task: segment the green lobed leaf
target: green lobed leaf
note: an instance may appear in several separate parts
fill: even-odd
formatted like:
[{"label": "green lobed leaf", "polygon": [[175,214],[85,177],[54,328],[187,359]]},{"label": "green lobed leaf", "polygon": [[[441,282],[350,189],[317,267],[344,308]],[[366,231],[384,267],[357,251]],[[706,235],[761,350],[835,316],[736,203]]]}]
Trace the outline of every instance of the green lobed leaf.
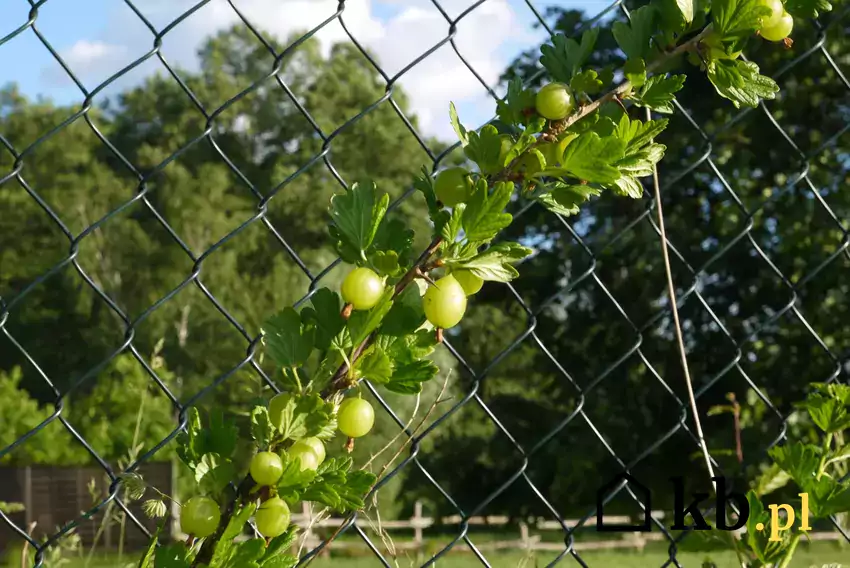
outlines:
[{"label": "green lobed leaf", "polygon": [[580,43],[562,34],[555,35],[552,39],[552,45],[544,44],[541,48],[540,62],[554,80],[565,83],[570,83],[571,79],[592,54],[599,32],[599,28],[590,28],[583,33]]},{"label": "green lobed leaf", "polygon": [[236,468],[232,462],[214,453],[209,453],[204,455],[195,470],[195,478],[202,493],[213,496],[218,496],[236,476]]},{"label": "green lobed leaf", "polygon": [[770,15],[770,8],[763,5],[757,0],[711,0],[711,11],[714,27],[719,36],[724,40],[740,38],[751,35],[761,27],[761,22],[763,17]]},{"label": "green lobed leaf", "polygon": [[601,183],[612,182],[618,178],[620,174],[615,165],[624,155],[625,143],[615,136],[600,137],[596,132],[590,131],[582,134],[567,146],[563,158],[563,172],[586,182],[597,182]]},{"label": "green lobed leaf", "polygon": [[260,563],[262,568],[295,568],[299,562],[298,558],[289,554],[284,554]]},{"label": "green lobed leaf", "polygon": [[512,264],[532,254],[534,250],[512,242],[502,242],[491,246],[471,259],[452,264],[454,267],[466,269],[485,281],[507,282],[518,276],[518,272]]},{"label": "green lobed leaf", "polygon": [[278,396],[282,402],[282,406],[279,417],[272,417],[273,423],[277,421],[279,425],[278,432],[282,440],[296,440],[306,437],[315,437],[325,438],[332,434],[335,424],[333,404],[325,401],[317,394],[296,395],[291,393],[282,393]]},{"label": "green lobed leaf", "polygon": [[515,76],[509,82],[506,96],[504,100],[497,101],[497,115],[500,120],[507,124],[514,125],[525,124],[529,116],[531,116],[535,106],[535,93],[532,89],[524,89],[522,81],[519,77]]},{"label": "green lobed leaf", "polygon": [[256,503],[249,503],[244,505],[231,517],[220,538],[215,546],[210,564],[211,567],[223,566],[231,556],[234,550],[235,546],[233,539],[242,533],[245,526],[249,519],[256,509]]},{"label": "green lobed leaf", "polygon": [[813,475],[804,480],[803,484],[798,484],[809,497],[809,507],[811,515],[816,518],[824,518],[838,513],[850,511],[850,486],[847,482],[841,483],[831,477],[824,475],[818,478]]},{"label": "green lobed leaf", "polygon": [[336,488],[333,484],[325,482],[319,482],[311,485],[304,491],[301,497],[302,501],[308,501],[322,504],[333,509],[339,509],[341,500]]},{"label": "green lobed leaf", "polygon": [[827,433],[832,433],[839,432],[850,427],[850,414],[847,409],[841,401],[835,398],[829,398],[818,396],[810,396],[805,402],[805,406],[814,423],[823,431]]},{"label": "green lobed leaf", "polygon": [[195,407],[191,407],[188,411],[187,418],[187,424],[185,428],[177,437],[177,454],[190,470],[194,470],[198,462],[205,451],[204,445],[205,441],[205,435],[201,427],[201,423],[199,411]]},{"label": "green lobed leaf", "polygon": [[354,376],[359,379],[361,378],[371,381],[376,384],[383,384],[388,382],[393,373],[393,364],[388,355],[381,349],[373,345],[360,357],[354,363]]},{"label": "green lobed leaf", "polygon": [[570,81],[570,86],[573,91],[577,93],[582,92],[589,94],[595,94],[600,92],[603,86],[603,82],[596,71],[591,69],[587,69],[574,75]]},{"label": "green lobed leaf", "polygon": [[338,248],[341,255],[348,251],[356,251],[358,257],[365,260],[365,252],[372,243],[389,205],[389,195],[385,193],[378,197],[376,184],[371,183],[365,184],[356,183],[340,194],[336,194],[331,198],[330,211],[333,222],[332,236],[336,239]]},{"label": "green lobed leaf", "polygon": [[407,267],[414,238],[414,234],[412,230],[407,227],[404,222],[399,219],[389,219],[385,218],[379,227],[372,244],[372,255],[377,255],[390,256],[394,255],[399,265],[403,268]]},{"label": "green lobed leaf", "polygon": [[665,129],[668,124],[668,119],[652,120],[644,122],[636,119],[630,120],[628,116],[623,113],[617,125],[617,136],[626,144],[624,156],[632,155],[642,149],[647,145]]},{"label": "green lobed leaf", "polygon": [[206,436],[207,440],[205,446],[205,451],[219,454],[223,458],[227,458],[231,456],[235,450],[239,434],[238,427],[230,420],[226,418],[223,411],[219,408],[215,408],[210,413],[210,417],[208,426],[206,430]]},{"label": "green lobed leaf", "polygon": [[283,464],[283,472],[277,484],[278,496],[289,503],[294,504],[301,500],[303,492],[313,481],[316,477],[318,471],[309,469],[301,469],[300,458],[292,458],[285,452],[280,453]]},{"label": "green lobed leaf", "polygon": [[311,305],[301,310],[301,320],[314,329],[314,336],[315,347],[321,351],[327,350],[331,345],[332,340],[341,332],[345,325],[345,321],[341,315],[342,301],[339,294],[325,287],[316,291],[311,298]]},{"label": "green lobed leaf", "polygon": [[[693,4],[692,0],[651,0],[651,4],[656,10],[658,17],[658,25],[659,29],[655,39],[662,45],[671,45],[677,43],[677,38],[689,25],[693,20]],[[686,21],[684,12],[687,8],[686,4],[690,4],[691,10],[691,19]],[[680,6],[681,3],[684,7]]]},{"label": "green lobed leaf", "polygon": [[556,182],[550,191],[542,194],[537,197],[538,201],[551,212],[565,216],[571,216],[579,213],[579,205],[587,200],[592,196],[598,196],[601,192],[599,189],[589,185],[583,185],[577,184],[573,185],[560,182]]},{"label": "green lobed leaf", "polygon": [[612,25],[612,32],[619,46],[629,59],[647,59],[651,52],[651,45],[650,41],[655,28],[656,12],[654,7],[649,5],[638,8],[630,13],[629,23],[617,21]]},{"label": "green lobed leaf", "polygon": [[388,390],[402,394],[415,394],[421,392],[423,383],[427,382],[436,376],[439,371],[438,367],[432,361],[426,360],[421,360],[398,365],[395,369],[390,379],[384,386]]},{"label": "green lobed leaf", "polygon": [[795,443],[782,446],[776,446],[770,449],[768,453],[777,465],[789,474],[792,478],[800,487],[804,487],[814,476],[813,472],[817,471],[819,459],[819,448],[808,444],[804,444],[799,441]]},{"label": "green lobed leaf", "polygon": [[345,484],[338,488],[340,500],[340,506],[343,512],[359,510],[364,507],[364,500],[365,495],[376,481],[377,477],[372,473],[360,470],[347,473]]},{"label": "green lobed leaf", "polygon": [[264,555],[260,564],[264,567],[275,566],[270,562],[276,558],[287,557],[290,555],[281,555],[282,552],[290,548],[297,538],[299,528],[294,525],[290,525],[286,532],[272,539],[266,547]]},{"label": "green lobed leaf", "polygon": [[664,145],[654,143],[648,145],[641,149],[631,153],[615,164],[622,175],[630,177],[643,177],[652,175],[654,165],[658,163],[662,158],[666,149]]},{"label": "green lobed leaf", "polygon": [[425,322],[425,316],[418,286],[409,285],[396,297],[391,308],[384,318],[380,328],[381,334],[397,336],[404,336],[414,332]]},{"label": "green lobed leaf", "polygon": [[366,493],[376,481],[376,475],[363,471],[349,471],[352,464],[351,458],[336,459],[332,458],[324,462],[315,473],[315,475],[303,492],[301,498],[305,500],[320,503],[340,512],[345,512],[364,508],[363,498]]},{"label": "green lobed leaf", "polygon": [[[534,134],[540,131],[540,129],[532,130],[531,126],[529,125],[518,138],[505,157],[506,163],[510,164],[520,156],[535,145],[538,141]],[[545,119],[539,118],[539,121],[545,122]]]},{"label": "green lobed leaf", "polygon": [[264,406],[255,406],[251,413],[251,434],[258,447],[262,449],[268,448],[274,434],[274,427],[269,418],[268,409]]},{"label": "green lobed leaf", "polygon": [[405,272],[404,268],[400,265],[398,253],[395,251],[373,251],[369,256],[369,261],[378,274],[394,277],[399,276]]},{"label": "green lobed leaf", "polygon": [[653,110],[657,112],[669,114],[673,112],[673,107],[672,103],[675,98],[674,93],[679,91],[683,87],[686,76],[682,75],[662,76],[664,75],[656,75],[649,78],[640,90],[629,97],[639,106]]},{"label": "green lobed leaf", "polygon": [[415,333],[402,336],[379,335],[375,340],[375,344],[385,351],[388,355],[396,364],[405,363],[410,363],[422,359],[430,355],[434,350],[436,346],[436,338],[434,332],[422,329]]},{"label": "green lobed leaf", "polygon": [[830,12],[832,9],[832,4],[827,0],[785,0],[784,6],[786,11],[796,18],[805,19],[817,18],[822,13]]},{"label": "green lobed leaf", "polygon": [[464,147],[469,143],[469,133],[460,122],[458,116],[456,108],[453,102],[450,102],[450,110],[449,108],[450,121],[453,128],[459,139]]},{"label": "green lobed leaf", "polygon": [[295,367],[303,364],[310,355],[315,341],[315,329],[311,326],[302,324],[301,316],[291,307],[287,307],[267,320],[263,330],[263,339],[269,354],[278,366],[285,367]]},{"label": "green lobed leaf", "polygon": [[643,185],[634,177],[622,175],[609,186],[617,195],[626,196],[637,199],[643,196]]},{"label": "green lobed leaf", "polygon": [[837,383],[812,383],[809,385],[812,390],[806,400],[797,405],[804,408],[808,405],[808,400],[812,398],[827,397],[836,399],[844,405],[850,407],[850,386]]},{"label": "green lobed leaf", "polygon": [[791,479],[790,475],[776,463],[772,463],[754,482],[753,490],[760,498],[785,486]]},{"label": "green lobed leaf", "polygon": [[370,335],[373,331],[379,327],[383,319],[393,306],[393,302],[394,286],[388,286],[378,302],[374,307],[368,310],[364,310],[354,311],[349,318],[347,326],[350,334],[351,341],[353,345],[358,345]]},{"label": "green lobed leaf", "polygon": [[501,146],[501,141],[498,131],[495,126],[488,124],[481,128],[479,132],[472,131],[468,132],[469,142],[464,148],[464,152],[468,158],[477,164],[482,172],[489,173],[496,172],[502,169],[502,164],[499,163],[499,158]]},{"label": "green lobed leaf", "polygon": [[261,538],[253,538],[240,543],[235,547],[231,556],[226,565],[227,568],[240,568],[260,565],[256,562],[264,556],[266,547],[265,540]]},{"label": "green lobed leaf", "polygon": [[502,182],[496,183],[491,193],[485,180],[479,180],[477,183],[462,215],[462,225],[468,240],[472,242],[485,242],[490,240],[511,223],[513,216],[503,211],[510,200],[513,190],[513,184]]},{"label": "green lobed leaf", "polygon": [[[746,495],[750,511],[746,526],[746,541],[750,549],[762,563],[769,564],[776,561],[783,553],[785,547],[783,542],[769,542],[768,537],[770,514],[765,510],[763,505],[754,491],[750,490]],[[783,541],[788,538],[789,530],[782,534]],[[759,530],[757,526],[763,526]]]},{"label": "green lobed leaf", "polygon": [[640,87],[644,85],[647,79],[646,70],[646,64],[643,58],[634,58],[630,57],[626,62],[623,68],[623,72],[627,80],[635,87]]},{"label": "green lobed leaf", "polygon": [[462,216],[466,206],[464,203],[460,203],[453,208],[450,216],[446,223],[440,228],[440,234],[446,243],[454,243],[459,236],[462,226]]},{"label": "green lobed leaf", "polygon": [[748,61],[719,59],[710,61],[707,68],[708,77],[720,95],[730,100],[737,109],[742,105],[756,107],[762,99],[773,99],[779,89],[777,84],[770,78],[759,74],[759,68],[755,63]]}]

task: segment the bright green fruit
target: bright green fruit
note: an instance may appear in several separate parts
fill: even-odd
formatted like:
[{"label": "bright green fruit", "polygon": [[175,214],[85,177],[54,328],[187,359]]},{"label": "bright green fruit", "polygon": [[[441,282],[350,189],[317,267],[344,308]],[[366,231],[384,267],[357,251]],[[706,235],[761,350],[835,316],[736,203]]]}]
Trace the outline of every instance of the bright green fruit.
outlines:
[{"label": "bright green fruit", "polygon": [[435,285],[430,286],[423,297],[423,306],[426,317],[431,324],[438,328],[447,329],[451,328],[458,324],[463,317],[467,304],[467,297],[464,288],[453,275],[449,274],[435,282]]},{"label": "bright green fruit", "polygon": [[359,267],[351,271],[346,277],[342,284],[341,290],[343,299],[346,303],[352,304],[353,308],[357,310],[368,310],[375,306],[383,294],[385,286],[383,279],[370,269],[363,267]]},{"label": "bright green fruit", "polygon": [[298,441],[292,446],[294,448],[300,446],[304,446],[310,449],[315,453],[318,460],[318,464],[320,464],[325,460],[326,452],[323,442],[317,438],[313,437],[309,437]]},{"label": "bright green fruit", "polygon": [[771,14],[763,17],[762,20],[762,28],[767,27],[773,27],[779,24],[785,11],[783,4],[781,0],[759,0],[759,4],[768,8],[771,10]]},{"label": "bright green fruit", "polygon": [[369,402],[360,398],[350,398],[343,401],[340,405],[337,417],[339,430],[345,435],[351,438],[361,437],[368,433],[372,428],[374,424],[374,410]]},{"label": "bright green fruit", "polygon": [[272,452],[260,452],[252,458],[250,466],[250,472],[251,476],[256,483],[263,486],[268,486],[275,485],[280,478],[283,472],[282,462],[279,456]]},{"label": "bright green fruit", "polygon": [[460,269],[452,272],[452,274],[464,290],[467,296],[477,293],[483,287],[483,280],[470,271],[468,270]]},{"label": "bright green fruit", "polygon": [[536,96],[535,105],[538,114],[547,119],[552,120],[560,120],[568,116],[574,107],[574,99],[570,89],[565,83],[549,83],[540,89]]},{"label": "bright green fruit", "polygon": [[180,517],[181,530],[188,535],[191,535],[196,538],[204,538],[214,533],[220,521],[220,511],[219,506],[212,498],[201,496],[197,496],[191,498],[182,505]]},{"label": "bright green fruit", "polygon": [[472,192],[472,182],[468,175],[467,171],[460,167],[454,167],[442,171],[438,174],[434,183],[434,187],[437,198],[440,201],[446,206],[453,207],[468,200]]},{"label": "bright green fruit", "polygon": [[319,459],[317,455],[309,445],[297,442],[286,451],[290,459],[300,459],[300,471],[311,470],[316,470],[319,464]]},{"label": "bright green fruit", "polygon": [[256,527],[259,533],[268,538],[274,538],[284,533],[287,529],[290,523],[290,510],[286,503],[278,497],[274,497],[262,503],[255,513],[255,519]]},{"label": "bright green fruit", "polygon": [[257,484],[265,486],[275,485],[280,478],[283,472],[282,462],[279,456],[272,452],[264,451],[257,454],[252,458],[249,470],[252,478]]},{"label": "bright green fruit", "polygon": [[770,27],[766,26],[761,29],[760,33],[763,38],[770,41],[777,42],[781,41],[788,37],[791,33],[793,28],[793,19],[791,15],[786,12],[784,12],[776,25]]}]

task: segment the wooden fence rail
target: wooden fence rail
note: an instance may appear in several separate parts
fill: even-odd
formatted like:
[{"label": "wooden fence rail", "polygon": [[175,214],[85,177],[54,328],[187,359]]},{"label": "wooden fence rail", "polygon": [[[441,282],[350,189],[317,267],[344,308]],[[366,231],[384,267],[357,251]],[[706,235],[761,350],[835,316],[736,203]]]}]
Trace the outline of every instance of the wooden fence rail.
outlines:
[{"label": "wooden fence rail", "polygon": [[[368,524],[377,535],[378,530],[387,532],[407,530],[412,532],[412,538],[392,539],[392,547],[400,551],[414,551],[424,549],[426,544],[424,529],[440,526],[459,526],[464,520],[458,515],[437,518],[423,516],[421,503],[416,501],[413,516],[405,520],[376,520],[360,515],[360,526],[365,529]],[[531,522],[519,522],[517,538],[480,542],[475,545],[480,550],[519,550],[560,551],[564,549],[564,543],[560,541],[544,541],[539,534],[532,534],[532,531],[559,531],[564,528],[560,522],[538,519]],[[667,537],[654,526],[652,532],[624,532],[607,539],[577,539],[573,546],[577,550],[596,550],[629,549],[640,551],[650,542],[664,541]],[[305,503],[300,514],[292,514],[292,522],[305,530],[299,542],[303,542],[304,548],[308,550],[320,544],[323,539],[313,531],[317,529],[335,529],[346,521],[342,518],[316,518]],[[466,522],[470,526],[502,528],[509,523],[509,516],[478,516],[469,518]],[[817,541],[842,540],[841,534],[837,531],[827,532],[809,532],[808,539]],[[341,540],[333,542],[332,549],[352,549],[365,548],[365,543],[349,540]],[[617,524],[633,523],[634,519],[627,516],[605,516],[606,524]],[[583,529],[595,532],[595,519],[584,520]],[[581,519],[565,519],[564,524],[570,528],[579,525]],[[665,518],[665,511],[652,511],[652,517],[659,520]],[[176,538],[185,538],[185,535],[176,534]]]}]

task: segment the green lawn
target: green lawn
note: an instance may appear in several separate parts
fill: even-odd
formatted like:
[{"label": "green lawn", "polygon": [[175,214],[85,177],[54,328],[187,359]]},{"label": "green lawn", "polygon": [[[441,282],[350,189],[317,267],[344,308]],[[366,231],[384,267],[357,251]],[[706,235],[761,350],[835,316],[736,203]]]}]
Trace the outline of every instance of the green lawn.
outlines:
[{"label": "green lawn", "polygon": [[[590,568],[646,568],[661,567],[668,558],[666,548],[653,546],[642,553],[625,551],[599,552],[581,552],[582,559]],[[850,546],[840,547],[832,543],[818,543],[812,546],[802,545],[790,568],[820,568],[827,563],[841,564],[844,568],[850,568]],[[547,566],[555,557],[555,553],[539,552],[529,558],[518,552],[485,552],[487,559],[493,568],[535,568]],[[311,568],[377,568],[383,565],[371,556],[352,556],[339,554],[328,558],[320,558],[310,564]],[[705,552],[681,551],[677,556],[680,565],[686,568],[699,568],[709,554],[720,568],[735,568],[734,554],[723,551],[709,553]],[[457,551],[437,561],[435,568],[476,568],[483,565],[471,553]],[[98,558],[87,566],[82,560],[74,560],[62,568],[122,568],[131,562],[132,556],[121,563],[115,558]],[[412,554],[399,556],[397,567],[402,568],[412,568],[420,566],[428,557],[419,558]],[[557,565],[566,567],[581,566],[573,558],[567,556]],[[5,566],[19,566],[7,560]]]},{"label": "green lawn", "polygon": [[[600,552],[585,551],[580,553],[582,560],[591,568],[646,568],[661,567],[668,559],[668,552],[662,548],[649,548],[644,552],[622,551]],[[792,563],[790,568],[809,568],[813,566],[820,568],[825,564],[843,562],[843,568],[850,568],[850,547],[840,548],[833,544],[820,543],[811,547],[801,547]],[[556,553],[548,552],[538,552],[528,559],[525,554],[517,552],[485,552],[489,564],[495,568],[533,568],[544,567],[554,560]],[[735,568],[736,564],[734,553],[722,551],[709,553],[704,552],[681,551],[676,555],[680,565],[687,568],[700,568],[703,562],[709,555],[719,568]],[[321,558],[311,564],[311,568],[375,568],[382,565],[374,558],[366,557],[341,557]],[[483,566],[477,558],[470,553],[459,552],[448,555],[437,562],[434,568],[472,568]],[[425,559],[418,560],[413,553],[409,556],[399,556],[398,563],[399,568],[411,568],[421,566]],[[582,566],[571,557],[565,557],[557,566],[576,567]]]}]

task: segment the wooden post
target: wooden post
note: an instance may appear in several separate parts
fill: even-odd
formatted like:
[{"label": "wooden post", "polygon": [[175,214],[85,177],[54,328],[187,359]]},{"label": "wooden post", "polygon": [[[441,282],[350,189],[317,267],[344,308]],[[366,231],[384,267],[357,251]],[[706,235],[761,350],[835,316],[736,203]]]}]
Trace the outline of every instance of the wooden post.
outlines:
[{"label": "wooden post", "polygon": [[34,519],[34,513],[32,509],[33,505],[32,500],[32,471],[31,466],[26,466],[24,472],[24,496],[25,518],[25,526],[29,528]]},{"label": "wooden post", "polygon": [[[173,537],[181,532],[179,519],[181,508],[174,499],[168,500],[170,511],[169,537]],[[173,496],[176,492],[178,479],[177,476],[176,458],[172,458],[169,462],[170,483],[169,494]]]},{"label": "wooden post", "polygon": [[304,520],[305,526],[305,530],[304,541],[307,546],[311,548],[313,547],[314,536],[311,525],[313,520],[310,508],[307,502],[302,502],[302,515]]},{"label": "wooden post", "polygon": [[412,520],[414,524],[414,541],[417,551],[422,549],[424,543],[422,523],[422,505],[421,501],[417,500],[414,505],[414,516]]}]

